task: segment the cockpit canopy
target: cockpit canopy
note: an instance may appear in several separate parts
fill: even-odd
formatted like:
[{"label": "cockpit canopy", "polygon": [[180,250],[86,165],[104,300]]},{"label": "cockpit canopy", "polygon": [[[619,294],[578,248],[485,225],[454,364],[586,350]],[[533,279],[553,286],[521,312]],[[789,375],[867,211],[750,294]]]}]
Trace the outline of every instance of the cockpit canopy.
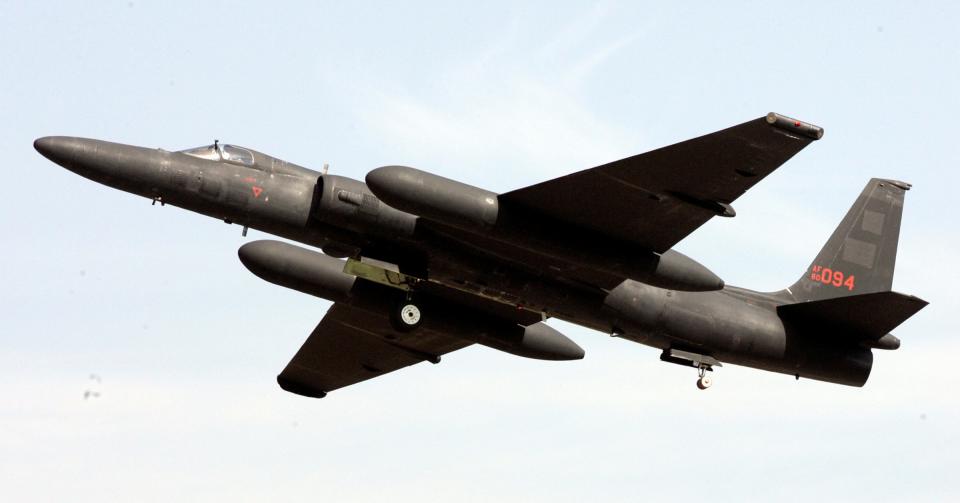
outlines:
[{"label": "cockpit canopy", "polygon": [[[178,151],[179,153],[200,159],[221,163],[227,163],[268,173],[272,175],[283,175],[316,179],[321,174],[289,162],[240,146],[219,143],[215,140],[215,144]],[[226,168],[225,164],[220,166]]]},{"label": "cockpit canopy", "polygon": [[215,144],[179,151],[184,154],[203,159],[215,161],[222,161],[230,163],[249,167],[253,167],[255,162],[253,153],[246,148],[227,144],[221,145],[215,142]]}]

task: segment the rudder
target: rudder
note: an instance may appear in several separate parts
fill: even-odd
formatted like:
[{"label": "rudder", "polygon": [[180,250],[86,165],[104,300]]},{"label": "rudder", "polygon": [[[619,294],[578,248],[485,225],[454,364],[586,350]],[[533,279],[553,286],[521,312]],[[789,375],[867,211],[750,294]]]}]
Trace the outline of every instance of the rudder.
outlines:
[{"label": "rudder", "polygon": [[874,178],[870,180],[846,215],[802,277],[783,292],[797,302],[843,297],[891,290],[893,278],[905,192],[912,186],[908,183],[892,180]]}]

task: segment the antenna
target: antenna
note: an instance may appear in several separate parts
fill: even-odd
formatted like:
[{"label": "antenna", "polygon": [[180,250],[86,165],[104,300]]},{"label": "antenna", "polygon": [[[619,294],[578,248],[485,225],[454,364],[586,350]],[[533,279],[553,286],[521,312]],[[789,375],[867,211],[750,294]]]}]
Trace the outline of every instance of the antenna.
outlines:
[{"label": "antenna", "polygon": [[325,175],[328,173],[329,165],[328,163],[324,163],[323,167],[322,174]]}]

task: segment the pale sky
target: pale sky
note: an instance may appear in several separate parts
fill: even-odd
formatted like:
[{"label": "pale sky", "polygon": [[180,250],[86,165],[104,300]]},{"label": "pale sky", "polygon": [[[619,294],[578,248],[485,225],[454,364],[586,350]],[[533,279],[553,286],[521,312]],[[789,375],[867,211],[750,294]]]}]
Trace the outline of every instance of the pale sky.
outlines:
[{"label": "pale sky", "polygon": [[[385,3],[107,2],[46,3],[1,1],[0,17],[0,146],[6,157],[0,202],[0,321],[0,499],[7,501],[601,501],[704,499],[715,501],[944,501],[960,499],[960,397],[952,357],[960,353],[957,330],[960,236],[957,224],[960,8],[953,2],[707,2],[678,7],[669,2]],[[552,320],[551,324],[586,348],[586,359],[571,363],[528,360],[477,346],[446,356],[441,365],[419,365],[313,400],[283,392],[274,381],[330,304],[262,281],[242,267],[235,252],[242,243],[270,236],[254,231],[242,239],[241,228],[100,186],[54,165],[32,150],[32,139],[47,135],[75,135],[175,150],[220,141],[243,145],[310,167],[360,179],[381,164],[407,164],[495,191],[514,189],[750,120],[773,110],[825,127],[825,135],[735,203],[736,219],[714,219],[678,246],[734,285],[770,291],[792,283],[802,272],[871,176],[913,182],[905,207],[895,287],[932,303],[895,332],[904,345],[896,352],[879,352],[865,388],[851,388],[727,365],[714,374],[714,388],[697,391],[694,370],[659,362],[657,350]],[[102,395],[84,401],[85,389]]]}]

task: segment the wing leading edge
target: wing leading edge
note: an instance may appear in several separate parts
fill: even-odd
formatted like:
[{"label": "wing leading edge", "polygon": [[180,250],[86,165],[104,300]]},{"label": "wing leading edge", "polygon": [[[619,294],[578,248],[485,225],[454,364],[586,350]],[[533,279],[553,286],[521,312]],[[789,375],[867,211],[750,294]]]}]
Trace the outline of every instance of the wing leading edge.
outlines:
[{"label": "wing leading edge", "polygon": [[656,252],[665,252],[714,216],[733,216],[732,202],[810,143],[823,135],[822,128],[772,113],[766,116],[710,134],[513,191],[499,196],[500,203],[524,209],[631,243]]}]

